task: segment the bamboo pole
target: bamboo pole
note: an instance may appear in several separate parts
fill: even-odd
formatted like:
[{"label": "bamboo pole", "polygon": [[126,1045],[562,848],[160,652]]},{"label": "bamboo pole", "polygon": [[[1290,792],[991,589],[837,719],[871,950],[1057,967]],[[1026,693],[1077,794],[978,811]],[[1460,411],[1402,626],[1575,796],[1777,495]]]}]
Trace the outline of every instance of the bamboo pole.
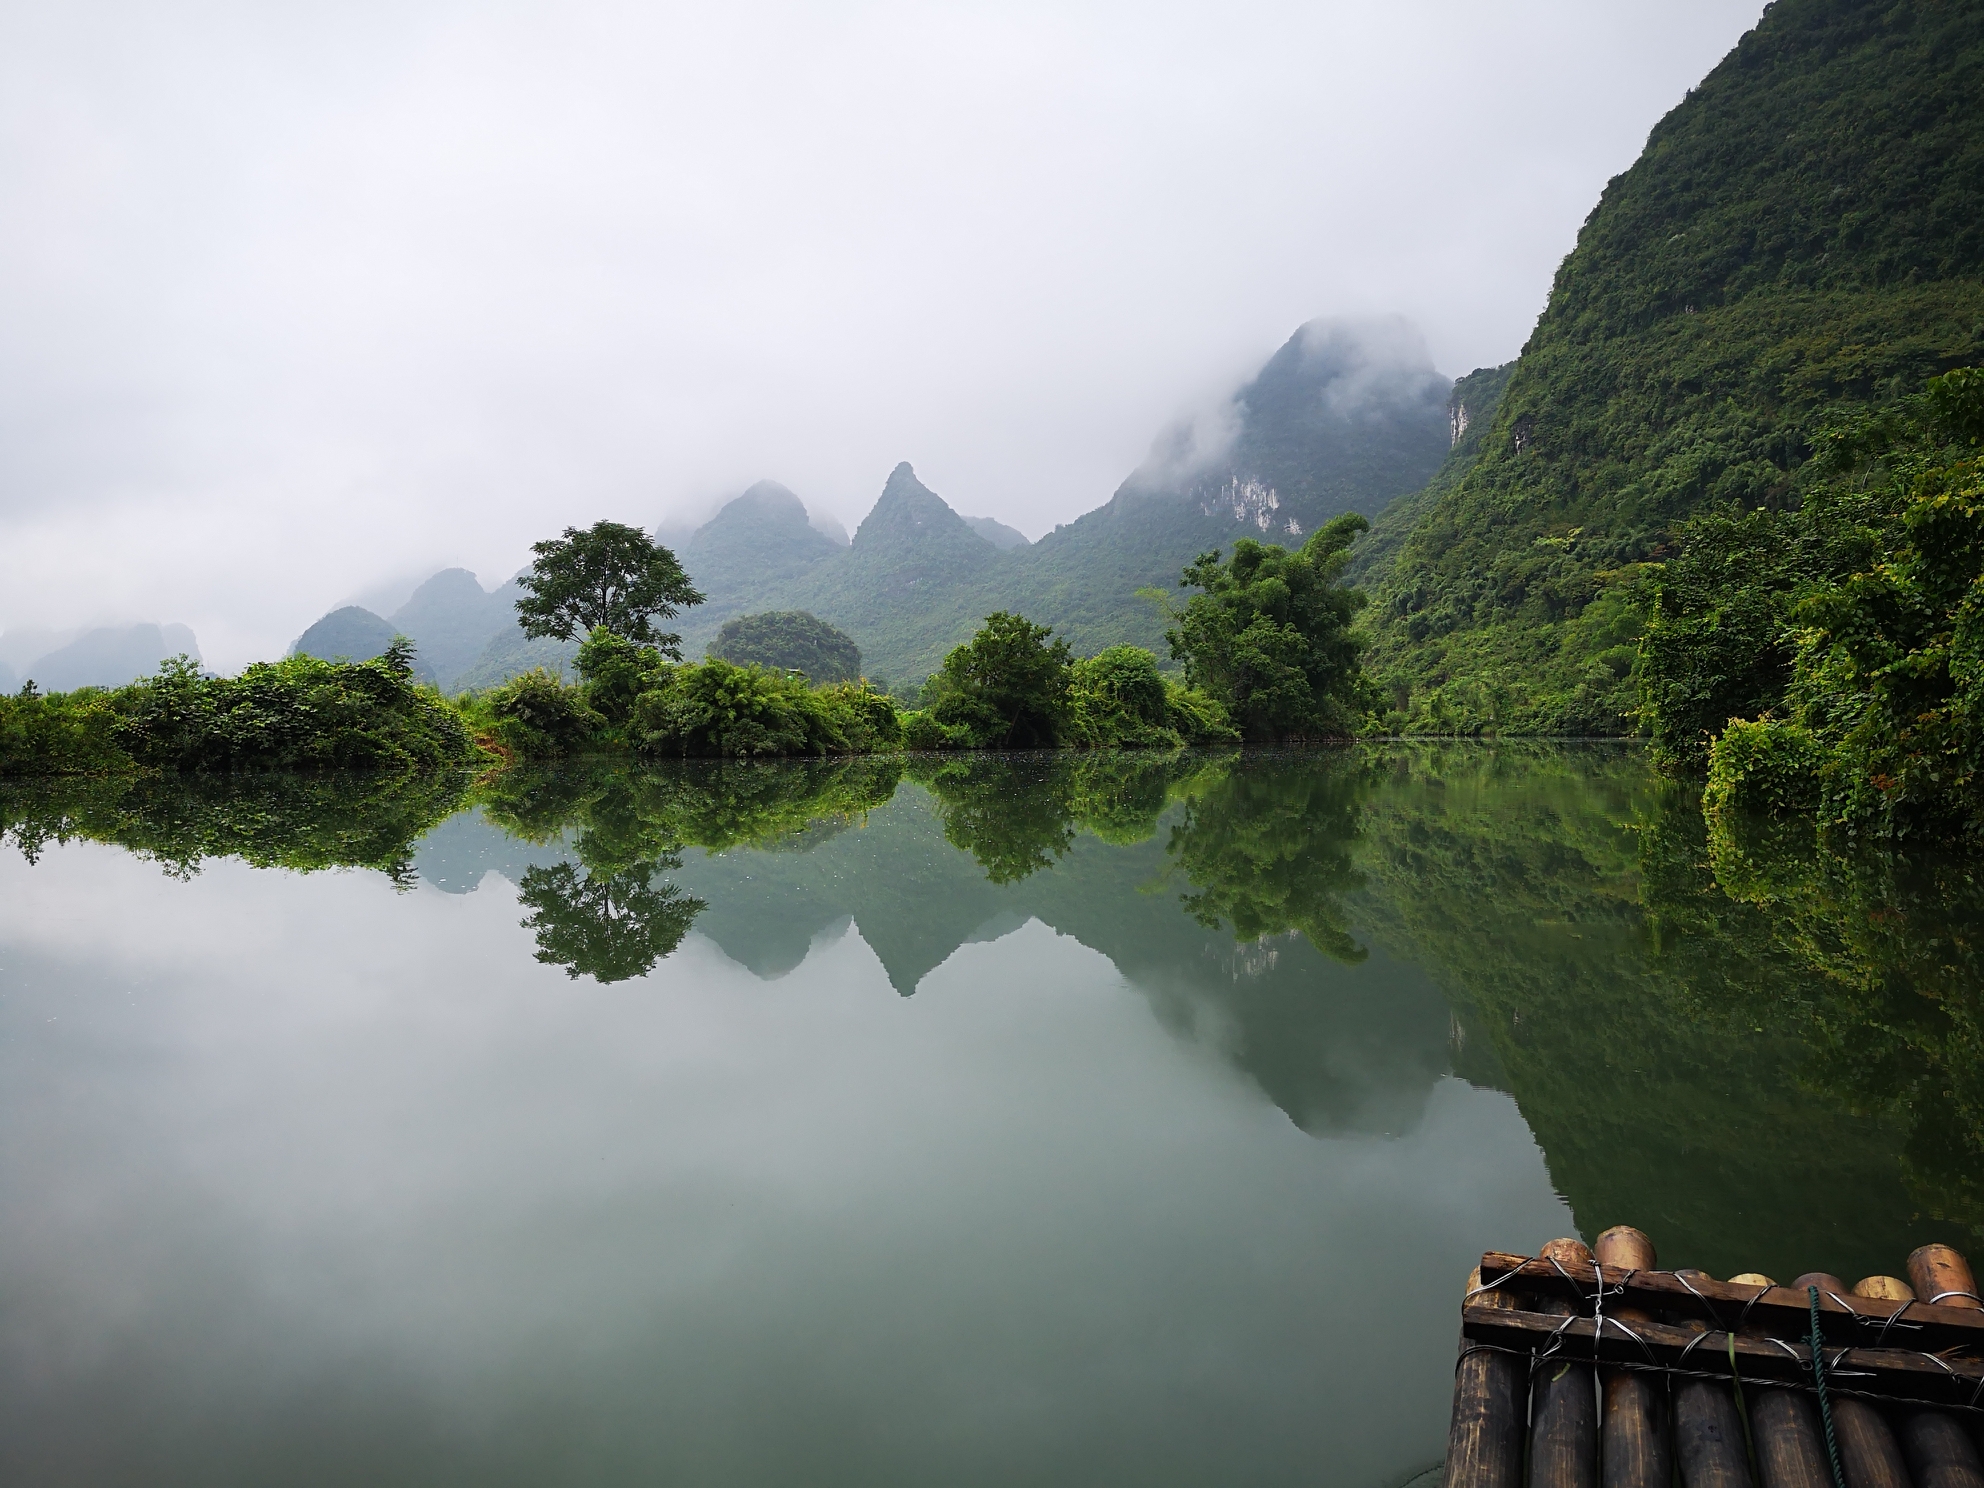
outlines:
[{"label": "bamboo pole", "polygon": [[[1919,1409],[1901,1413],[1898,1433],[1916,1488],[1984,1488],[1984,1462],[1980,1462],[1978,1450],[1961,1423],[1945,1412]],[[1907,1270],[1915,1295],[1925,1303],[1960,1309],[1980,1309],[1977,1287],[1965,1258],[1950,1246],[1933,1244],[1918,1248],[1908,1257]]]},{"label": "bamboo pole", "polygon": [[[1601,1371],[1601,1469],[1603,1488],[1672,1488],[1672,1449],[1666,1427],[1666,1392],[1661,1377],[1639,1371],[1612,1369]],[[1593,1251],[1598,1263],[1634,1270],[1654,1270],[1657,1264],[1656,1250],[1646,1234],[1630,1226],[1616,1226],[1599,1235]],[[1645,1309],[1619,1307],[1610,1314],[1628,1323],[1652,1320]]]},{"label": "bamboo pole", "polygon": [[[1677,1377],[1674,1382],[1673,1404],[1675,1456],[1684,1488],[1750,1488],[1751,1481],[1743,1427],[1729,1387],[1710,1379]],[[1675,1274],[1691,1279],[1713,1280],[1705,1272],[1683,1269]]]},{"label": "bamboo pole", "polygon": [[[1448,1443],[1441,1488],[1519,1488],[1523,1458],[1525,1362],[1512,1354],[1478,1350],[1464,1354],[1457,1364]],[[1508,1309],[1514,1301],[1501,1292],[1488,1292],[1476,1299],[1478,1305]],[[1478,1266],[1468,1277],[1467,1294],[1471,1297],[1481,1280]]]},{"label": "bamboo pole", "polygon": [[[1746,1391],[1758,1478],[1762,1488],[1821,1488],[1832,1479],[1815,1401],[1800,1390],[1760,1384]],[[1731,1281],[1769,1288],[1776,1285],[1772,1279],[1759,1273],[1744,1273]],[[1761,1329],[1745,1329],[1752,1336],[1764,1336]],[[1845,1291],[1842,1283],[1835,1290]]]},{"label": "bamboo pole", "polygon": [[[1848,1488],[1911,1488],[1903,1454],[1890,1426],[1878,1407],[1869,1401],[1848,1395],[1833,1395],[1831,1405],[1837,1443]],[[1899,1303],[1912,1299],[1913,1292],[1893,1277],[1869,1277],[1856,1284],[1849,1295]],[[1814,1273],[1798,1279],[1801,1283],[1820,1285],[1822,1309],[1826,1306],[1825,1292],[1844,1290],[1828,1284],[1838,1279]]]},{"label": "bamboo pole", "polygon": [[[1531,1408],[1529,1488],[1596,1488],[1598,1442],[1597,1409],[1592,1367],[1567,1359],[1549,1359],[1534,1367]],[[1547,1243],[1539,1254],[1563,1267],[1575,1277],[1591,1269],[1591,1251],[1576,1238],[1563,1238]],[[1569,1315],[1576,1309],[1569,1300],[1547,1298],[1538,1303],[1539,1310]]]}]

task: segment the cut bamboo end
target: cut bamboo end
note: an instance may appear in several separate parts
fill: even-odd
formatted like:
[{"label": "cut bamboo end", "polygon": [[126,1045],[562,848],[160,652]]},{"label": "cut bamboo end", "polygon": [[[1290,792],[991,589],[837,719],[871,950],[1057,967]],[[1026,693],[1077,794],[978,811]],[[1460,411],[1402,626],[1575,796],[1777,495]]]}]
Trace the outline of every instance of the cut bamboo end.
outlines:
[{"label": "cut bamboo end", "polygon": [[1592,1262],[1592,1251],[1577,1237],[1563,1237],[1546,1243],[1538,1253],[1542,1259],[1554,1262],[1565,1267],[1580,1266],[1589,1267]]},{"label": "cut bamboo end", "polygon": [[1654,1244],[1645,1233],[1632,1226],[1620,1225],[1606,1230],[1598,1236],[1593,1248],[1596,1259],[1603,1265],[1635,1270],[1653,1270],[1658,1263]]},{"label": "cut bamboo end", "polygon": [[1853,1294],[1863,1298],[1899,1302],[1913,1301],[1915,1293],[1907,1283],[1893,1276],[1876,1275],[1863,1278],[1853,1286]]},{"label": "cut bamboo end", "polygon": [[1961,1253],[1944,1244],[1929,1244],[1919,1248],[1908,1257],[1907,1269],[1916,1297],[1926,1304],[1969,1309],[1984,1309],[1984,1302],[1980,1302],[1970,1267]]},{"label": "cut bamboo end", "polygon": [[[1960,1411],[1984,1399],[1984,1306],[1966,1258],[1946,1245],[1924,1246],[1908,1259],[1907,1278],[1869,1275],[1848,1289],[1837,1274],[1810,1270],[1784,1288],[1763,1272],[1745,1272],[1720,1283],[1699,1268],[1660,1272],[1651,1239],[1632,1226],[1614,1226],[1588,1247],[1574,1236],[1552,1240],[1535,1258],[1489,1251],[1469,1279],[1444,1488],[1517,1488],[1527,1451],[1527,1488],[1670,1488],[1676,1469],[1689,1488],[1747,1488],[1754,1480],[1729,1373],[1749,1399],[1749,1435],[1764,1485],[1826,1483],[1839,1471],[1853,1488],[1984,1488],[1984,1467]],[[1836,1442],[1829,1444],[1818,1410],[1810,1346],[1815,1328],[1826,1341],[1824,1366],[1852,1387],[1827,1390]],[[1890,1343],[1887,1330],[1898,1322],[1908,1336]],[[1820,1290],[1819,1316],[1812,1315],[1809,1288]],[[1702,1332],[1728,1330],[1704,1350]]]},{"label": "cut bamboo end", "polygon": [[1829,1273],[1815,1271],[1804,1273],[1795,1278],[1791,1285],[1794,1290],[1803,1291],[1810,1287],[1816,1287],[1820,1295],[1820,1305],[1836,1307],[1840,1305],[1832,1299],[1848,1294],[1849,1289],[1841,1278]]}]

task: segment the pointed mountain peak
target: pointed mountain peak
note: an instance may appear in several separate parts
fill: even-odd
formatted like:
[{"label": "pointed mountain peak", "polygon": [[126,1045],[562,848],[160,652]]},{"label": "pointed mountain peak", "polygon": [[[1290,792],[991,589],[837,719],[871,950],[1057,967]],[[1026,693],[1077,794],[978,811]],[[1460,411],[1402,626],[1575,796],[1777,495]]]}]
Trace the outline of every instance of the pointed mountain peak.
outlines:
[{"label": "pointed mountain peak", "polygon": [[855,547],[882,542],[919,542],[964,540],[974,545],[985,542],[943,499],[920,482],[908,462],[902,462],[891,472],[882,494],[855,534]]}]

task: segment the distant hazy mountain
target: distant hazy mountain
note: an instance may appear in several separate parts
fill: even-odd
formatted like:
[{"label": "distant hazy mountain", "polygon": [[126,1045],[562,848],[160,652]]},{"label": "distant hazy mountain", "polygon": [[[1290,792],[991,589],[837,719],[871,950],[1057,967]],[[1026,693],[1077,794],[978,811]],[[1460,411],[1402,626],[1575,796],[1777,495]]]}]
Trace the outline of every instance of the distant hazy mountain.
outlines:
[{"label": "distant hazy mountain", "polygon": [[1028,545],[1028,540],[1021,532],[990,517],[965,517],[965,522],[977,533],[1003,552]]},{"label": "distant hazy mountain", "polygon": [[812,569],[783,591],[791,600],[777,608],[807,610],[849,634],[861,649],[870,675],[896,681],[921,678],[934,670],[947,650],[967,639],[987,612],[987,598],[1000,592],[1011,560],[917,479],[907,461],[893,471],[877,503],[858,528],[848,549]]},{"label": "distant hazy mountain", "polygon": [[197,641],[191,629],[181,624],[140,624],[65,633],[72,638],[6,668],[10,678],[31,679],[44,692],[70,691],[84,686],[117,687],[154,673],[162,661],[181,654],[201,659]]},{"label": "distant hazy mountain", "polygon": [[405,634],[416,643],[416,675],[449,691],[492,685],[536,665],[559,665],[574,648],[560,643],[526,643],[516,623],[514,605],[521,592],[514,578],[493,592],[484,590],[473,573],[459,567],[437,572],[416,587],[409,598],[388,619],[358,605],[339,607],[312,625],[291,649],[326,658],[341,655],[363,660],[381,654],[395,633]]},{"label": "distant hazy mountain", "polygon": [[384,618],[359,606],[346,606],[332,611],[308,627],[291,646],[291,654],[311,655],[325,660],[369,660],[383,653],[398,631]]},{"label": "distant hazy mountain", "polygon": [[[357,606],[345,606],[331,612],[310,626],[291,646],[291,654],[312,656],[327,661],[366,661],[383,654],[395,636],[402,633],[398,627],[370,611]],[[416,653],[413,664],[415,677],[424,682],[435,683],[435,673],[425,658]]]},{"label": "distant hazy mountain", "polygon": [[514,598],[483,590],[474,574],[458,567],[439,571],[417,588],[407,602],[389,618],[393,627],[415,640],[419,654],[445,686],[452,688],[455,680],[481,657],[493,639],[515,621]]},{"label": "distant hazy mountain", "polygon": [[572,675],[579,642],[527,638],[514,619],[494,637],[474,663],[450,682],[448,690],[452,692],[488,689],[524,672],[541,668],[562,675]]},{"label": "distant hazy mountain", "polygon": [[[1179,572],[1198,554],[1248,536],[1292,545],[1344,510],[1375,516],[1397,497],[1425,488],[1452,445],[1447,402],[1451,382],[1434,370],[1416,330],[1400,319],[1362,322],[1318,321],[1302,327],[1213,417],[1166,430],[1109,502],[1033,543],[996,519],[963,517],[900,464],[850,542],[834,520],[773,480],[753,485],[695,530],[656,528],[708,600],[675,620],[686,657],[700,656],[727,619],[750,612],[807,611],[850,635],[871,676],[911,685],[925,676],[994,609],[1012,609],[1056,628],[1083,655],[1123,641],[1164,652],[1164,618],[1136,592],[1150,585],[1175,594]],[[462,570],[448,570],[427,581],[390,622],[414,638],[449,690],[491,686],[535,665],[569,669],[575,644],[525,640],[514,619],[515,581],[488,595]]]},{"label": "distant hazy mountain", "polygon": [[750,607],[754,597],[784,585],[814,566],[845,550],[813,525],[801,498],[776,481],[760,481],[723,506],[713,518],[698,529],[676,554],[706,600],[694,613],[698,622],[708,626]]},{"label": "distant hazy mountain", "polygon": [[0,664],[18,677],[26,677],[31,664],[40,657],[79,638],[84,632],[81,628],[55,629],[43,627],[16,627],[0,633]]}]

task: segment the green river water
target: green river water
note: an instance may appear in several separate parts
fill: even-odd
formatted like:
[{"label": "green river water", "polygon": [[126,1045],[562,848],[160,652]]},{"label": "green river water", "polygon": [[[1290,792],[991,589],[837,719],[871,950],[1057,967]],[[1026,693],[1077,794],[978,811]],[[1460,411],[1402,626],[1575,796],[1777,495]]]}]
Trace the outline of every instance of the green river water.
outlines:
[{"label": "green river water", "polygon": [[1709,835],[1690,796],[1656,781],[1634,747],[1500,744],[1220,755],[991,757],[565,770],[465,782],[268,778],[198,786],[100,782],[0,790],[0,1479],[13,1484],[1404,1485],[1440,1458],[1463,1278],[1479,1254],[1632,1222],[1670,1263],[1712,1271],[1891,1273],[1925,1239],[1974,1247],[1984,1226],[1984,1002],[1975,950],[1980,893],[1963,861],[1830,857],[1794,833]]}]

